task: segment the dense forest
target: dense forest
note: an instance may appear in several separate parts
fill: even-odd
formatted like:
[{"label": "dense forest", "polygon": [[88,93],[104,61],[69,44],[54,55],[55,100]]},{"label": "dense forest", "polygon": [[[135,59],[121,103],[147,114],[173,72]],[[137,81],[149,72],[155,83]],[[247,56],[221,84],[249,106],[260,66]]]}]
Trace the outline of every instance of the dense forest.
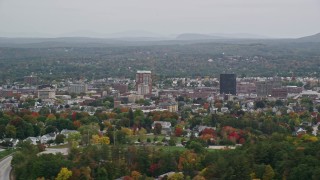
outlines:
[{"label": "dense forest", "polygon": [[136,71],[143,69],[150,70],[158,76],[177,77],[218,76],[219,73],[228,72],[232,72],[236,73],[240,76],[289,76],[293,73],[297,76],[318,76],[320,55],[320,43],[276,41],[268,41],[232,42],[213,42],[183,43],[155,45],[127,45],[107,46],[99,45],[91,46],[83,44],[81,46],[61,44],[61,47],[44,45],[41,47],[28,46],[22,47],[0,47],[0,72],[1,82],[14,81],[19,81],[26,75],[33,73],[38,75],[44,80],[56,80],[62,78],[77,78],[84,77],[88,78],[123,77],[129,77],[133,78]]}]

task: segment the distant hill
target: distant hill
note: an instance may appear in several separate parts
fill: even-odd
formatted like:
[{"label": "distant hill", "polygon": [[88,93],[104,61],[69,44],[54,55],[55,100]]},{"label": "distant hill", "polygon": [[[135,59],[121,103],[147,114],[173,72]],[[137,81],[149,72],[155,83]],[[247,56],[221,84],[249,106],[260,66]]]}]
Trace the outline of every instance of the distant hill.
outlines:
[{"label": "distant hill", "polygon": [[270,39],[271,37],[264,36],[260,35],[250,34],[245,33],[229,34],[220,33],[206,34],[187,33],[183,33],[185,34],[181,34],[176,37],[177,40],[220,40],[225,39],[223,40],[238,39]]},{"label": "distant hill", "polygon": [[271,39],[275,37],[266,36],[257,34],[241,33],[214,33],[209,35],[215,36],[222,37],[220,38],[236,39]]},{"label": "distant hill", "polygon": [[163,37],[157,36],[153,34],[145,32],[132,32],[131,35],[126,37],[126,33],[124,32],[117,35],[113,35],[109,37],[101,38],[88,37],[78,36],[65,36],[53,38],[41,38],[19,37],[15,38],[9,37],[0,37],[0,47],[40,48],[59,47],[99,47],[122,46],[139,46],[162,45],[185,44],[210,43],[236,43],[240,44],[261,43],[267,44],[274,43],[287,43],[291,42],[302,43],[320,43],[320,33],[313,35],[299,38],[295,39],[291,38],[285,39],[275,39],[268,37],[250,34],[208,34],[190,33],[186,33],[175,36],[170,36]]},{"label": "distant hill", "polygon": [[186,34],[181,34],[176,37],[177,40],[205,40],[220,39],[224,39],[218,36],[214,36],[205,34],[187,33],[184,33]]},{"label": "distant hill", "polygon": [[307,36],[296,39],[297,41],[302,42],[320,42],[320,33],[315,34],[310,36]]},{"label": "distant hill", "polygon": [[94,46],[105,46],[123,44],[125,43],[120,40],[112,39],[95,38],[79,37],[70,37],[48,38],[4,38],[0,37],[0,47],[74,47],[89,46],[87,47]]}]

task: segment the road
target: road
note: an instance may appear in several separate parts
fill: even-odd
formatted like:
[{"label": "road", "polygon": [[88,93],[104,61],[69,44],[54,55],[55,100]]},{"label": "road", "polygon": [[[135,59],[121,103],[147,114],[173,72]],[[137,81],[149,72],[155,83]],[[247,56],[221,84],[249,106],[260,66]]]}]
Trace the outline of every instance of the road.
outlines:
[{"label": "road", "polygon": [[62,153],[63,155],[67,155],[68,153],[68,148],[46,148],[46,150],[38,154],[53,154]]},{"label": "road", "polygon": [[10,178],[11,164],[12,156],[10,156],[4,159],[0,162],[0,180],[9,180]]}]

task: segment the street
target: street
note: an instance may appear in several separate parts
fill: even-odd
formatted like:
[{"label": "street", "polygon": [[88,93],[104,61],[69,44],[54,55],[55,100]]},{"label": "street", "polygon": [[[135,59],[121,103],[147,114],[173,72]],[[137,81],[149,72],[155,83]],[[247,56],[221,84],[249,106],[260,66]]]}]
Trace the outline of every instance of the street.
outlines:
[{"label": "street", "polygon": [[4,159],[0,162],[0,180],[7,180],[11,179],[8,177],[10,177],[11,165],[12,156],[10,156]]},{"label": "street", "polygon": [[63,155],[67,155],[68,153],[68,148],[46,148],[46,150],[38,154],[53,154],[62,153]]}]

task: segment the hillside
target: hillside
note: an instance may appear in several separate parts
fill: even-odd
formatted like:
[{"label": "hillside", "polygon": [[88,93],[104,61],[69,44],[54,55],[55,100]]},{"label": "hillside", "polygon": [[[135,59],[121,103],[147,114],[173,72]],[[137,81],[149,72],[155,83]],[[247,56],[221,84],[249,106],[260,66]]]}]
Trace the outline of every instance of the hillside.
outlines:
[{"label": "hillside", "polygon": [[320,42],[320,33],[319,33],[309,36],[302,37],[297,39],[297,41],[302,42]]}]

